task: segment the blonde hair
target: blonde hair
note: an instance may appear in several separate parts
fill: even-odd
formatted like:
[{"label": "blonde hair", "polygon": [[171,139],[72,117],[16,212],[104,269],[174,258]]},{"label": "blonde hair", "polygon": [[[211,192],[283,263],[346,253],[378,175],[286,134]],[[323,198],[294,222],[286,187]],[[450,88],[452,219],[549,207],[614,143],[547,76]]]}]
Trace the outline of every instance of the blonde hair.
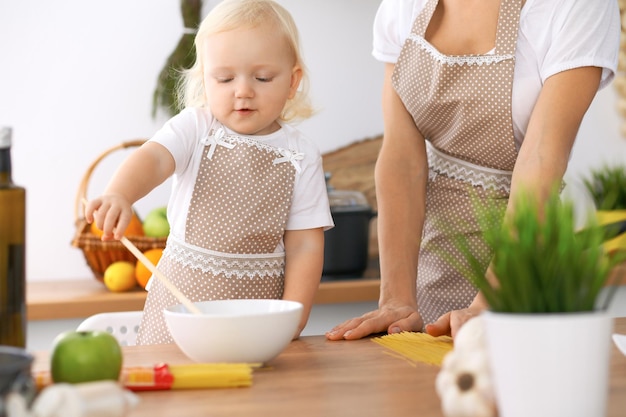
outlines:
[{"label": "blonde hair", "polygon": [[272,0],[224,0],[212,9],[200,25],[194,42],[196,53],[196,61],[190,69],[183,71],[177,91],[181,103],[186,107],[202,107],[207,105],[203,81],[202,52],[206,39],[211,35],[240,28],[248,28],[268,23],[274,26],[276,30],[283,33],[295,58],[295,65],[302,69],[302,78],[298,90],[293,98],[288,100],[279,119],[286,122],[310,117],[313,113],[313,109],[310,103],[308,95],[309,82],[306,68],[301,55],[298,30],[292,17],[286,9]]}]

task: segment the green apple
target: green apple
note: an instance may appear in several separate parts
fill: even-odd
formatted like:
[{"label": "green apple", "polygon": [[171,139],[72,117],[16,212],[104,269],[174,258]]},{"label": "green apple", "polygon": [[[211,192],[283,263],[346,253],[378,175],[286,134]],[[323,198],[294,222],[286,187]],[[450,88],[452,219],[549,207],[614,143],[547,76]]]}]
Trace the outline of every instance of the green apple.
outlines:
[{"label": "green apple", "polygon": [[123,357],[120,345],[116,338],[106,331],[99,331],[67,331],[58,335],[54,341],[51,356],[51,375],[54,382],[78,383],[102,380],[118,380],[122,369]]},{"label": "green apple", "polygon": [[144,219],[143,223],[143,227],[145,235],[149,237],[166,237],[169,235],[170,227],[169,223],[167,219],[167,207],[161,207],[152,210],[148,213]]}]

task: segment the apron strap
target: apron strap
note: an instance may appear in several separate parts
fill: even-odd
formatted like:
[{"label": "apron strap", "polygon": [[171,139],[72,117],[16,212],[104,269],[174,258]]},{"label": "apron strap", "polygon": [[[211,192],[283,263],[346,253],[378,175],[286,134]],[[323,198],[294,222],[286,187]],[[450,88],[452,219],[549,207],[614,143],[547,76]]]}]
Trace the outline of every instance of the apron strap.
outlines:
[{"label": "apron strap", "polygon": [[439,0],[429,0],[422,10],[418,15],[413,24],[412,29],[412,33],[425,38],[425,33],[429,23],[436,8],[438,4]]},{"label": "apron strap", "polygon": [[519,28],[519,21],[522,5],[522,0],[502,0],[501,2],[498,21],[496,39],[496,48],[495,53],[499,55],[514,55],[515,53]]}]

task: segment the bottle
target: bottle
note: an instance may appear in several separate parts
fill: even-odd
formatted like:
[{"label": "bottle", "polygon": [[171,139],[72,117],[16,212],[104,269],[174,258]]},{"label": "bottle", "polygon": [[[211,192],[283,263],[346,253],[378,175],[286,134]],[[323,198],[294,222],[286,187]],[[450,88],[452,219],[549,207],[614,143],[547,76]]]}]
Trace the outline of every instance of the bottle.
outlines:
[{"label": "bottle", "polygon": [[14,184],[12,180],[11,169],[11,156],[12,132],[10,127],[0,127],[0,345],[9,345],[24,348],[26,343],[25,262],[25,221],[26,193],[25,189]]}]

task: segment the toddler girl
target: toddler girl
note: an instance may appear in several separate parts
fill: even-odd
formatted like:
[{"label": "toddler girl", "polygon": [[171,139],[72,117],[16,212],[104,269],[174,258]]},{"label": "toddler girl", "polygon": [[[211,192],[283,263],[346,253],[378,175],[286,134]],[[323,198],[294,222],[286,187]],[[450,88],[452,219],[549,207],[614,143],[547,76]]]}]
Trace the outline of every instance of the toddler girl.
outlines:
[{"label": "toddler girl", "polygon": [[[325,185],[321,156],[315,145],[287,122],[311,116],[311,109],[306,98],[305,68],[300,55],[297,29],[289,12],[271,0],[225,0],[215,7],[200,25],[195,41],[197,59],[193,67],[185,72],[180,90],[186,108],[168,121],[149,141],[132,153],[116,172],[102,195],[86,204],[84,217],[104,231],[103,240],[119,239],[128,225],[134,203],[173,174],[173,185],[167,213],[171,229],[165,250],[157,267],[192,301],[237,298],[279,298],[301,302],[305,309],[296,338],[306,324],[322,272],[324,230],[333,226]],[[151,279],[137,344],[172,343],[162,313],[163,308],[178,303],[158,279]]]}]

